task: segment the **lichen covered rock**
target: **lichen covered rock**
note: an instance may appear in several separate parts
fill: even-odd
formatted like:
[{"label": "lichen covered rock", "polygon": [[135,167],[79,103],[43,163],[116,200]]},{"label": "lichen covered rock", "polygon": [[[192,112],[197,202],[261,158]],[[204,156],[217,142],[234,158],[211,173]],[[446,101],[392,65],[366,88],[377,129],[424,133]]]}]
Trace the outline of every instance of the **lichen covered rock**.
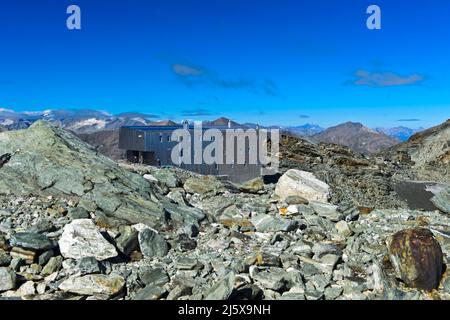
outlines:
[{"label": "lichen covered rock", "polygon": [[389,258],[399,278],[403,280],[408,286],[429,291],[438,287],[443,271],[443,254],[440,245],[434,237],[432,232],[428,229],[422,228],[413,228],[411,229],[403,230],[393,235],[388,241]]}]

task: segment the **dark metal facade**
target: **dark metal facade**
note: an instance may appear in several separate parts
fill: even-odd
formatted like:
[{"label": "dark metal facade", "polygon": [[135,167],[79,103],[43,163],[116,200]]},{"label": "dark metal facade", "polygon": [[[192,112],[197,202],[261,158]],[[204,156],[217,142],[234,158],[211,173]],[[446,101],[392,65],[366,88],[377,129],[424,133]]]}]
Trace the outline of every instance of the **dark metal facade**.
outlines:
[{"label": "dark metal facade", "polygon": [[[234,154],[235,164],[184,164],[177,165],[172,162],[172,150],[180,141],[172,141],[172,132],[177,129],[189,128],[181,126],[158,126],[136,127],[123,127],[120,129],[119,144],[119,148],[127,151],[127,159],[131,162],[151,165],[156,166],[177,166],[183,169],[206,175],[210,175],[223,176],[234,182],[242,182],[252,179],[261,175],[262,166],[259,164],[250,164],[248,151],[250,142],[246,141],[244,150],[238,149],[238,145],[234,143]],[[237,155],[243,152],[245,153],[245,160],[244,164],[237,164]],[[194,155],[194,138],[190,142],[191,150],[191,163],[194,163],[193,159]],[[223,142],[223,153],[224,159],[230,151],[226,149],[226,140],[224,137]],[[205,127],[204,130],[213,128],[225,133],[228,127]],[[212,141],[202,141],[203,150]],[[188,129],[192,137],[194,137],[194,128],[192,126]]]}]

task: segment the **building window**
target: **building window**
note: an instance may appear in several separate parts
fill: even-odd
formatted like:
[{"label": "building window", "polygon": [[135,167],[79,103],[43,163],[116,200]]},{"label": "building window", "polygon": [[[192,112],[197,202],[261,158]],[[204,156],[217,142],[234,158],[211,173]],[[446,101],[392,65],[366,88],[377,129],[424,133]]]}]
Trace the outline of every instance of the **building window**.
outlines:
[{"label": "building window", "polygon": [[218,170],[219,168],[219,166],[216,162],[215,166],[215,170]]},{"label": "building window", "polygon": [[161,133],[160,136],[160,142],[163,142],[163,137]]},{"label": "building window", "polygon": [[170,142],[171,141],[171,137],[170,133],[167,137],[167,141]]},{"label": "building window", "polygon": [[157,166],[160,167],[161,166],[161,162],[160,159],[157,159]]}]

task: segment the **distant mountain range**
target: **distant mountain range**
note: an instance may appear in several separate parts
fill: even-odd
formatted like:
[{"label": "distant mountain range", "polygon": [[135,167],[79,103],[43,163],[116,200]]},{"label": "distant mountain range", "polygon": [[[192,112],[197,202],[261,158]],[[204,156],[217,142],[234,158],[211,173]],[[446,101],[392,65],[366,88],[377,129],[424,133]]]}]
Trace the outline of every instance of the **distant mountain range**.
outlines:
[{"label": "distant mountain range", "polygon": [[360,123],[348,122],[337,126],[331,127],[320,133],[316,134],[311,137],[312,140],[318,142],[324,142],[338,144],[348,146],[353,150],[365,154],[374,153],[397,144],[401,141],[397,139],[364,126]]},{"label": "distant mountain range", "polygon": [[[55,123],[64,128],[79,134],[89,134],[101,131],[108,131],[117,129],[122,126],[145,125],[175,125],[176,123],[170,120],[157,121],[157,116],[133,112],[112,115],[106,112],[86,109],[82,110],[50,110],[31,112],[18,112],[0,108],[0,131],[23,129],[28,127],[34,122],[41,119]],[[316,142],[327,142],[345,145],[358,152],[366,154],[376,152],[407,140],[411,136],[423,129],[414,129],[403,127],[370,129],[359,123],[348,122],[340,125],[325,129],[318,125],[309,123],[297,126],[266,126],[266,128],[277,128],[286,133],[300,137],[307,137]],[[227,126],[229,122],[233,127],[240,124],[225,117],[214,120],[204,121],[204,125],[212,125]],[[258,125],[254,123],[243,123],[245,127],[254,128]]]},{"label": "distant mountain range", "polygon": [[28,127],[34,122],[41,119],[55,123],[68,130],[78,133],[88,133],[100,130],[110,130],[120,128],[121,126],[134,125],[147,125],[155,123],[150,120],[155,116],[132,112],[113,115],[102,111],[90,110],[49,110],[34,112],[17,112],[6,109],[0,109],[0,127],[9,130],[23,129]]},{"label": "distant mountain range", "polygon": [[407,127],[401,126],[397,127],[391,128],[375,128],[376,131],[398,139],[399,140],[403,142],[403,141],[407,141],[410,137],[416,133],[424,130],[424,128],[412,129]]}]

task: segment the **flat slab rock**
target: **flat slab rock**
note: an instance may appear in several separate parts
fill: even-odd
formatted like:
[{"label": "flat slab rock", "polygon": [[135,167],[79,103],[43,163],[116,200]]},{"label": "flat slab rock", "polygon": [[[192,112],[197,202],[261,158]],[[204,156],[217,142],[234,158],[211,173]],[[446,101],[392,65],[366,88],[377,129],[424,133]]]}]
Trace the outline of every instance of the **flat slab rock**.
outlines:
[{"label": "flat slab rock", "polygon": [[49,239],[44,235],[37,233],[22,232],[24,233],[17,233],[11,236],[10,242],[12,246],[35,250],[48,250],[53,248],[57,245],[53,241]]},{"label": "flat slab rock", "polygon": [[117,256],[118,254],[114,246],[105,239],[98,230],[93,221],[89,219],[79,219],[73,221],[65,226],[61,237],[58,243],[59,243],[60,250],[63,257],[68,258],[79,259],[87,257],[93,257],[99,261],[105,260]]},{"label": "flat slab rock", "polygon": [[123,288],[125,284],[125,280],[122,276],[110,275],[109,276],[103,275],[85,275],[87,276],[76,277],[72,277],[64,281],[59,285],[59,289],[63,291],[69,292],[81,295],[94,295],[98,294],[112,296],[120,292]]}]

